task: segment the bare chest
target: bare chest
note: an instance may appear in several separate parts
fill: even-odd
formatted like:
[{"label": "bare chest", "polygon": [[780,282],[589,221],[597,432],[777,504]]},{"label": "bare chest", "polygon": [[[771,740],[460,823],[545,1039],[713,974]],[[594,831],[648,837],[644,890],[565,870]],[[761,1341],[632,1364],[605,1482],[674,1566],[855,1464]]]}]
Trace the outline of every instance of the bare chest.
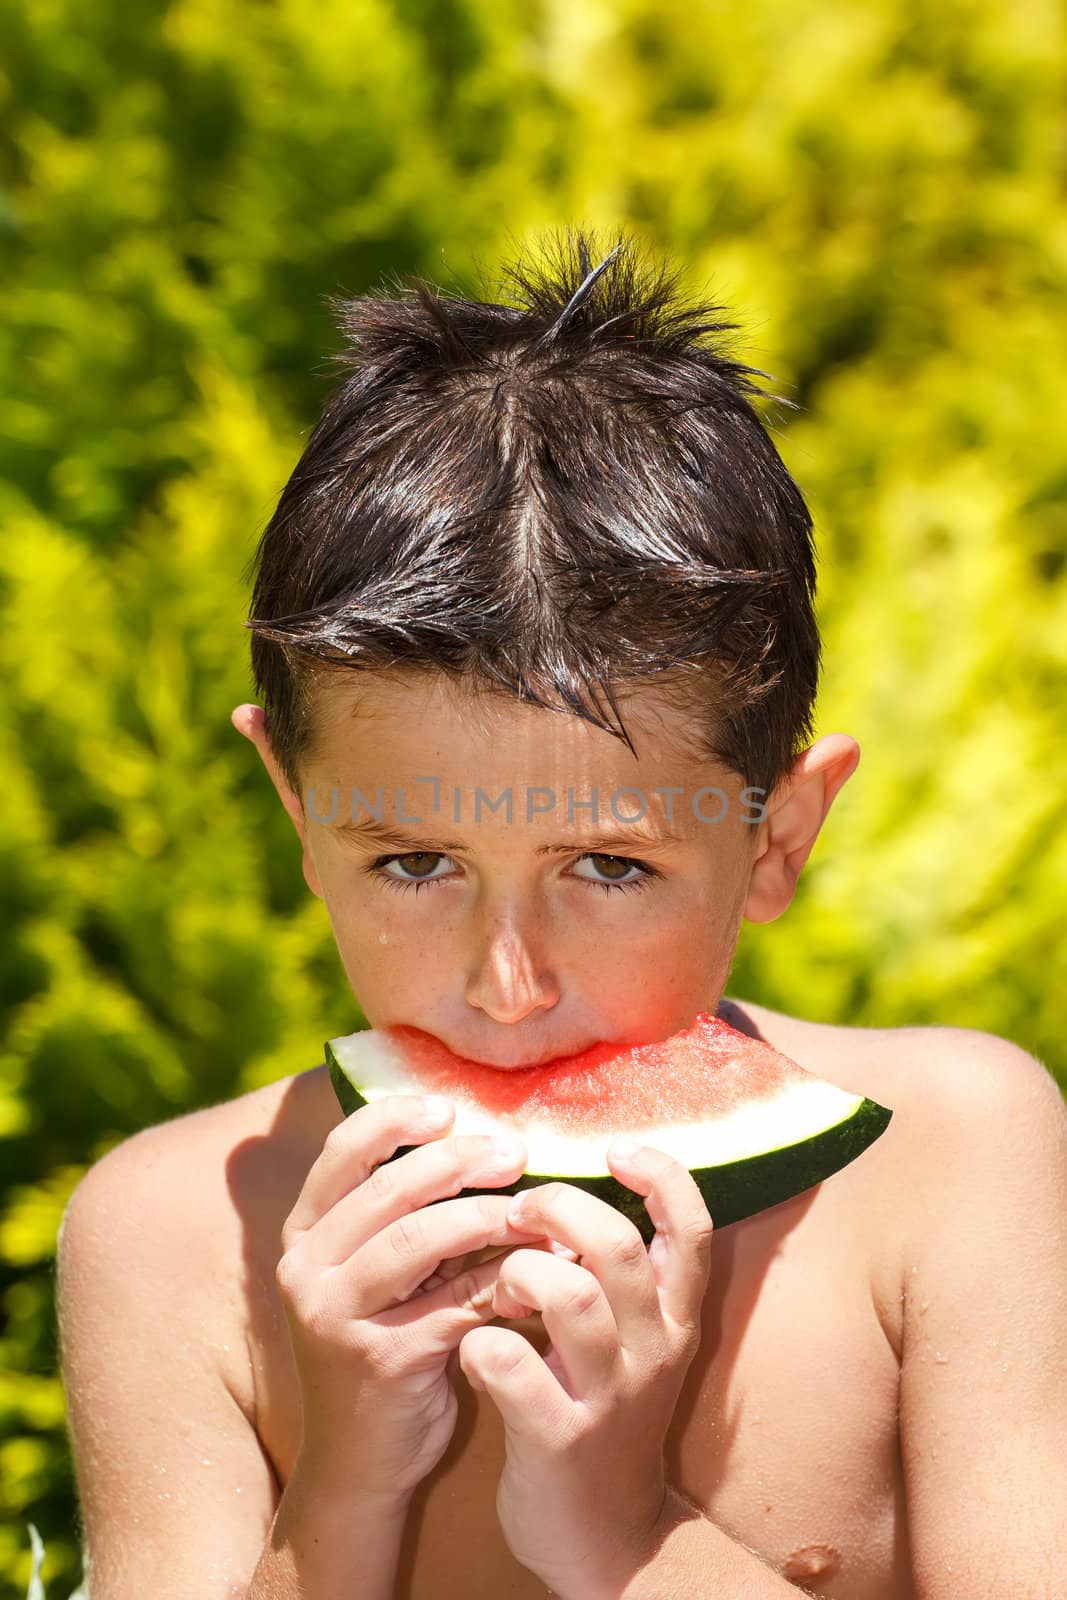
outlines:
[{"label": "bare chest", "polygon": [[[912,1600],[898,1436],[898,1365],[890,1283],[878,1283],[855,1219],[861,1213],[852,1173],[843,1173],[829,1186],[716,1234],[699,1351],[690,1368],[667,1440],[667,1478],[733,1537],[804,1591],[837,1600]],[[474,1394],[459,1375],[460,1414],[450,1448],[415,1496],[395,1600],[456,1600],[481,1591],[515,1600],[543,1600],[549,1591],[511,1557],[497,1526],[494,1501],[505,1448],[503,1429],[490,1398]],[[257,1429],[282,1487],[291,1473],[301,1439],[301,1400],[285,1322],[272,1284],[276,1254],[266,1250],[247,1332],[255,1374]],[[516,1326],[542,1351],[547,1337],[538,1317]]]}]

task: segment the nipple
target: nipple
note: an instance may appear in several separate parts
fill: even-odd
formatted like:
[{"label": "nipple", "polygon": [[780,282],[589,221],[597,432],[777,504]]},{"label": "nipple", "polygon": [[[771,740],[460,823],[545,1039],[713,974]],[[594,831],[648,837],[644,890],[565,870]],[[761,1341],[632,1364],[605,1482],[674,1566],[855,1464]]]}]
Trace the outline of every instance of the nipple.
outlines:
[{"label": "nipple", "polygon": [[838,1572],[841,1562],[841,1552],[831,1544],[816,1543],[800,1547],[788,1556],[782,1570],[782,1576],[790,1580],[830,1576]]}]

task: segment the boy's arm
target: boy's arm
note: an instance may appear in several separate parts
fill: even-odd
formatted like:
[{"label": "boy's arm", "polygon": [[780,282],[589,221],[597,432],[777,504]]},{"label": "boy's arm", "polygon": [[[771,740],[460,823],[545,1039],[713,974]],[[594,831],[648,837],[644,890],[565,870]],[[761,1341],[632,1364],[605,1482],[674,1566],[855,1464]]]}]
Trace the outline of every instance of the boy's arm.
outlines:
[{"label": "boy's arm", "polygon": [[1010,1042],[975,1030],[944,1028],[924,1031],[924,1107],[917,1170],[901,1177],[916,1203],[909,1211],[910,1248],[904,1256],[901,1438],[916,1600],[1058,1600],[1067,1593],[1067,1109],[1056,1083],[1040,1063]]},{"label": "boy's arm", "polygon": [[127,1600],[149,1594],[156,1600],[286,1600],[314,1592],[317,1600],[349,1600],[353,1592],[377,1600],[391,1596],[404,1522],[404,1508],[334,1506],[318,1486],[300,1486],[296,1472],[282,1497],[254,1428],[227,1381],[225,1347],[246,1352],[232,1298],[236,1286],[231,1252],[218,1249],[219,1202],[204,1206],[216,1164],[205,1159],[189,1119],[136,1134],[97,1163],[79,1184],[65,1212],[57,1249],[57,1306],[69,1429],[83,1530],[86,1576],[93,1600]]}]

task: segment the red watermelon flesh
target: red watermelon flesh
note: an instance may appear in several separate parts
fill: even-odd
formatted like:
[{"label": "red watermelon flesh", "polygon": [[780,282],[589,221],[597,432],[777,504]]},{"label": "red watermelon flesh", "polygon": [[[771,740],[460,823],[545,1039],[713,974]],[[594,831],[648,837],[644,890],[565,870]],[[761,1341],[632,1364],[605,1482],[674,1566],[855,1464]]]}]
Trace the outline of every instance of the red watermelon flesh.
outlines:
[{"label": "red watermelon flesh", "polygon": [[384,1030],[401,1046],[424,1092],[467,1098],[497,1114],[521,1121],[543,1121],[562,1133],[621,1133],[663,1123],[702,1121],[709,1110],[709,1090],[719,1115],[743,1103],[780,1094],[784,1082],[806,1080],[812,1076],[764,1041],[751,1039],[712,1014],[699,1013],[690,1027],[667,1040],[631,1046],[603,1042],[555,1064],[503,1070],[457,1056],[437,1039],[417,1028],[400,1025]]},{"label": "red watermelon flesh", "polygon": [[[450,1134],[519,1132],[528,1144],[527,1169],[511,1191],[557,1179],[582,1187],[631,1217],[647,1242],[654,1231],[641,1198],[610,1175],[605,1152],[613,1136],[625,1133],[674,1156],[690,1169],[718,1228],[805,1191],[849,1164],[883,1132],[893,1113],[865,1096],[852,1094],[804,1069],[764,1041],[749,1037],[710,1013],[698,1013],[690,1026],[662,1041],[628,1046],[610,1042],[533,1068],[500,1069],[454,1055],[443,1043],[414,1025],[360,1031],[325,1043],[327,1065],[342,1109],[348,1114],[375,1098],[399,1093],[448,1095],[457,1108]],[[509,1192],[500,1188],[465,1192]]]}]

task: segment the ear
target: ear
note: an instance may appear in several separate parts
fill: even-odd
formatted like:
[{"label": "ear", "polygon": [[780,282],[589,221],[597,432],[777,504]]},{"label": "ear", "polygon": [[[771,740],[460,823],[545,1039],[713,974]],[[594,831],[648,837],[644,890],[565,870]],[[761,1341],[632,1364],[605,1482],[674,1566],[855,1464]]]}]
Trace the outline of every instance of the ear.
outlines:
[{"label": "ear", "polygon": [[857,767],[861,750],[856,740],[845,734],[827,734],[798,756],[788,776],[779,783],[766,803],[766,814],[759,825],[744,914],[749,921],[760,923],[775,920],[789,907],[800,875],[836,795]]},{"label": "ear", "polygon": [[324,898],[316,867],[308,845],[307,828],[300,798],[294,791],[275,760],[265,728],[265,717],[262,708],[253,704],[241,704],[231,712],[231,721],[234,727],[254,744],[300,840],[302,851],[302,869],[308,888],[320,899]]}]

